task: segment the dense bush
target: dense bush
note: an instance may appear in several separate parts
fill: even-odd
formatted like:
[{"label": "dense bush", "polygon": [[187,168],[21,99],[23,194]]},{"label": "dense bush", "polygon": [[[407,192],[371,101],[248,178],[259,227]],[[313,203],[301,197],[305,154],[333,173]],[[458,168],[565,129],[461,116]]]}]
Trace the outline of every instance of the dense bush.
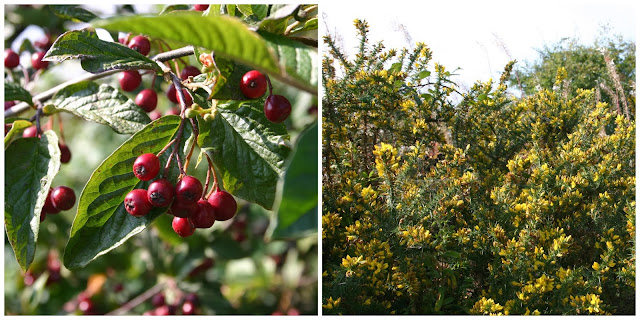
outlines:
[{"label": "dense bush", "polygon": [[631,314],[635,313],[635,117],[598,100],[593,89],[566,90],[567,79],[579,76],[559,67],[552,85],[538,89],[518,99],[508,92],[507,84],[514,62],[508,64],[499,82],[476,83],[468,92],[459,93],[459,103],[452,102],[457,90],[443,66],[430,63],[431,53],[423,43],[411,49],[385,51],[382,44],[368,45],[368,23],[355,20],[362,46],[354,60],[347,59],[330,36],[324,39],[331,51],[323,60],[324,109],[323,118],[323,314]]}]

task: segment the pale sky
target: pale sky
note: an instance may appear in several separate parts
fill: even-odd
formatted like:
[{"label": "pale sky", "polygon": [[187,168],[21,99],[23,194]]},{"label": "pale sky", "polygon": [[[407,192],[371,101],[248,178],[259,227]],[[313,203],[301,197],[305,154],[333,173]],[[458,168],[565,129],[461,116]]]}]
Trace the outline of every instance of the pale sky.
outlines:
[{"label": "pale sky", "polygon": [[[634,40],[637,32],[636,22],[638,7],[634,0],[600,1],[557,1],[531,1],[527,2],[507,1],[426,1],[418,2],[386,1],[368,1],[366,5],[359,1],[345,1],[338,5],[322,4],[326,26],[321,22],[320,33],[340,36],[342,47],[352,59],[358,45],[353,19],[358,18],[369,22],[372,44],[382,39],[387,49],[407,47],[419,41],[424,42],[432,49],[434,56],[433,62],[438,62],[451,71],[459,67],[457,82],[467,88],[478,80],[498,79],[506,63],[510,60],[500,42],[507,48],[512,58],[522,62],[537,59],[536,49],[548,44],[553,44],[566,37],[578,37],[584,44],[593,44],[604,25],[608,24],[611,34],[620,34],[627,40]],[[404,34],[398,25],[403,25],[411,38],[411,43],[407,42]]]}]

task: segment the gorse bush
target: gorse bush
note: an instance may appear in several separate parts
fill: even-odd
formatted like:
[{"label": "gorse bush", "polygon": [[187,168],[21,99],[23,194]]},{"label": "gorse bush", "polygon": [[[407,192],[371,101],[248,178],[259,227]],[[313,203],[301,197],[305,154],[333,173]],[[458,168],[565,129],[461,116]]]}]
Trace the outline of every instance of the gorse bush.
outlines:
[{"label": "gorse bush", "polygon": [[[572,75],[562,68],[557,70],[554,84],[518,98],[507,92],[507,82],[515,62],[508,63],[499,82],[476,83],[468,92],[459,93],[442,65],[430,65],[431,51],[422,43],[411,49],[384,51],[382,44],[368,45],[366,22],[355,20],[362,46],[354,60],[348,60],[329,36],[324,39],[332,51],[324,57],[323,138],[323,313],[328,314],[634,314],[635,304],[635,125],[633,117],[598,99],[593,89],[577,89],[568,96],[566,86]],[[459,94],[458,103],[450,102]]]}]

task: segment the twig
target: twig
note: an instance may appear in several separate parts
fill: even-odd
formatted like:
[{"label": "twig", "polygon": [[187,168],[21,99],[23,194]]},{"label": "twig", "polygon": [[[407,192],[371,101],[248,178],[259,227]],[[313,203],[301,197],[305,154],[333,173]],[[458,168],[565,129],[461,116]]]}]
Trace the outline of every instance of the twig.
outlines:
[{"label": "twig", "polygon": [[165,282],[160,282],[138,296],[124,304],[119,308],[112,311],[105,315],[121,315],[125,314],[129,311],[152,297],[163,289],[168,283],[168,281],[163,281]]}]

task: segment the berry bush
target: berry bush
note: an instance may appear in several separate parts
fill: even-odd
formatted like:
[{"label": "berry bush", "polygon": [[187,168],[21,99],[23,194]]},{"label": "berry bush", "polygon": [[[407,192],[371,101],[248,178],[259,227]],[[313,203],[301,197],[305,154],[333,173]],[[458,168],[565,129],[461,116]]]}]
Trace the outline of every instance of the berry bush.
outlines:
[{"label": "berry bush", "polygon": [[[323,129],[322,304],[324,314],[635,314],[635,109],[622,107],[635,101],[635,92],[623,91],[624,85],[610,85],[609,97],[592,87],[571,88],[572,79],[583,79],[584,74],[569,74],[564,67],[556,68],[552,84],[518,95],[516,86],[507,86],[515,61],[508,64],[499,81],[478,82],[468,90],[461,90],[451,80],[452,73],[433,61],[430,49],[422,42],[409,49],[386,50],[382,43],[369,44],[367,22],[355,20],[361,47],[354,60],[347,58],[329,35],[324,39],[329,50],[323,61]],[[609,65],[588,76],[610,84],[634,78],[633,74],[620,77],[613,61],[636,52],[627,50],[614,55],[604,47],[589,58]],[[525,76],[529,85],[536,78],[531,72]]]},{"label": "berry bush", "polygon": [[[90,11],[79,5],[5,5],[5,61],[5,314],[100,314],[121,315],[317,313],[317,115],[307,111],[317,105],[317,5],[264,5],[156,5],[146,13],[131,5],[114,6],[111,14]],[[42,31],[43,39],[34,39],[33,30]],[[244,81],[248,73],[254,80]]]}]

